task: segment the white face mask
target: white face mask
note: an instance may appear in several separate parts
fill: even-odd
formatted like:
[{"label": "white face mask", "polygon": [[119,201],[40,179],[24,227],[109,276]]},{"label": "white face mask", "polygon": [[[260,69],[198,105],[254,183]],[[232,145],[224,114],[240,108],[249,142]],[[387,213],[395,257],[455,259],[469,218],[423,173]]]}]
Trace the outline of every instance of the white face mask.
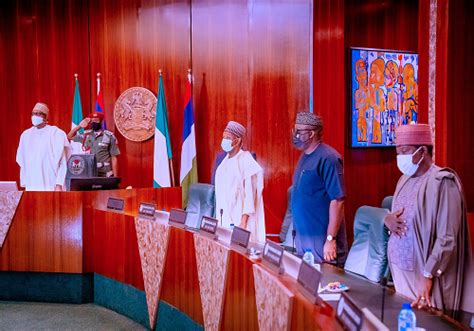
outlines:
[{"label": "white face mask", "polygon": [[228,153],[229,152],[232,150],[232,140],[224,138],[223,138],[221,143],[221,147],[223,150],[224,151]]},{"label": "white face mask", "polygon": [[32,121],[33,126],[37,126],[42,124],[44,120],[43,119],[42,117],[36,115],[32,115],[31,121]]},{"label": "white face mask", "polygon": [[418,169],[419,165],[422,161],[424,157],[424,156],[419,160],[417,164],[413,164],[412,162],[413,156],[423,147],[420,147],[412,154],[397,155],[397,165],[400,171],[405,175],[409,176],[413,176],[416,172]]}]

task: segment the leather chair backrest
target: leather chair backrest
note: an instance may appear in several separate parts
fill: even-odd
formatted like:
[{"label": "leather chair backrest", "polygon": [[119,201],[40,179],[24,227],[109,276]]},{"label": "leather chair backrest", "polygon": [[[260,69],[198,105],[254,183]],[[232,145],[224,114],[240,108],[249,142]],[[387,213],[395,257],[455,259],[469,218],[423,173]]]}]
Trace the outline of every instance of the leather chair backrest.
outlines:
[{"label": "leather chair backrest", "polygon": [[195,183],[190,186],[188,196],[188,204],[186,209],[187,213],[186,226],[194,228],[199,228],[201,223],[202,216],[208,216],[213,217],[214,213],[214,186],[209,184],[199,183]]},{"label": "leather chair backrest", "polygon": [[387,246],[389,237],[388,232],[384,226],[384,218],[388,213],[387,209],[365,206],[361,206],[356,213],[354,223],[354,240],[345,264],[345,270],[361,275],[373,281],[378,282],[384,277],[388,266],[387,253]]},{"label": "leather chair backrest", "polygon": [[386,196],[383,200],[381,206],[381,208],[383,208],[387,209],[391,211],[392,204],[393,198],[393,196]]}]

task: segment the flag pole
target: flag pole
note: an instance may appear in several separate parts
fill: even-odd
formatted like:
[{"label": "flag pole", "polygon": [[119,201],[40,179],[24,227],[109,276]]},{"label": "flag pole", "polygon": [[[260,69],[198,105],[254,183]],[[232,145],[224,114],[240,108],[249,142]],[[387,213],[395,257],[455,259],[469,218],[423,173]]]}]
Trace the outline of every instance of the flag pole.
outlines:
[{"label": "flag pole", "polygon": [[100,89],[100,78],[101,74],[99,73],[97,73],[97,91],[96,95],[99,93]]},{"label": "flag pole", "polygon": [[[168,159],[171,178],[171,185],[172,187],[175,186],[175,177],[174,173],[173,162],[172,157],[169,159]],[[159,69],[159,77],[162,78],[162,71],[163,70]]]}]

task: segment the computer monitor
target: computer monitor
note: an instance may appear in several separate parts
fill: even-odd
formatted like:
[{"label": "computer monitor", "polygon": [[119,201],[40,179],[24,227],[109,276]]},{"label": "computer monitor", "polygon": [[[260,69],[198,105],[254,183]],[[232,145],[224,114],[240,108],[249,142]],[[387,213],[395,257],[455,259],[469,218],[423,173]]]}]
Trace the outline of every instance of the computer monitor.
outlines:
[{"label": "computer monitor", "polygon": [[70,191],[84,191],[103,190],[107,190],[118,189],[121,178],[119,177],[94,177],[90,178],[71,178],[70,185]]},{"label": "computer monitor", "polygon": [[0,191],[18,191],[18,187],[16,181],[0,181]]}]

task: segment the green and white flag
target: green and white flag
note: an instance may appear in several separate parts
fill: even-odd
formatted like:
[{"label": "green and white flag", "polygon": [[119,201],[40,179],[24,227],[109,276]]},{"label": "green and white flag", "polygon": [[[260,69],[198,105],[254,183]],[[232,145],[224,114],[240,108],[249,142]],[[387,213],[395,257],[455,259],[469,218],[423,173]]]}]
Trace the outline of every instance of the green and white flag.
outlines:
[{"label": "green and white flag", "polygon": [[[78,126],[81,121],[83,120],[83,116],[81,100],[80,95],[79,84],[77,74],[75,76],[75,89],[73,103],[72,120],[71,129],[72,129]],[[73,154],[78,154],[83,153],[82,147],[82,143],[72,142],[71,145]],[[83,133],[84,129],[80,128],[79,133]]]},{"label": "green and white flag", "polygon": [[170,161],[172,157],[172,153],[168,125],[167,109],[162,77],[160,72],[157,104],[156,109],[156,118],[154,142],[154,160],[153,187],[171,187],[170,168]]}]

